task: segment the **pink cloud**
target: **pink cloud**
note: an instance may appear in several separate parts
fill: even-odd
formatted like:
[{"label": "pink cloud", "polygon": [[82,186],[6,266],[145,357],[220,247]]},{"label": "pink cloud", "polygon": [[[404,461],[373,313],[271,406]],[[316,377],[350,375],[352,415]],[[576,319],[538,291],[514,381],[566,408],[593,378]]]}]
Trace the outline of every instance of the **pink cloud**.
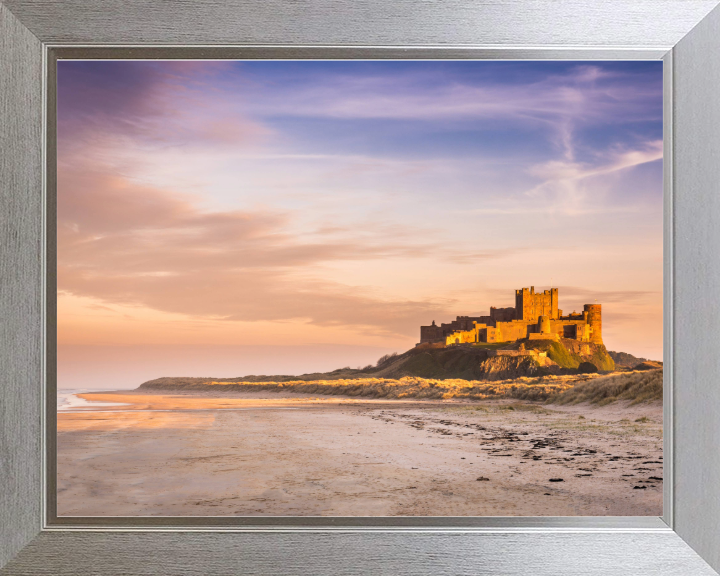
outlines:
[{"label": "pink cloud", "polygon": [[216,62],[113,62],[88,72],[76,66],[59,66],[58,81],[58,136],[62,146],[58,147],[62,153],[76,151],[78,146],[127,138],[134,140],[182,146],[210,144],[246,144],[260,141],[272,133],[267,127],[245,115],[235,104],[231,94],[212,88],[210,80],[229,67],[230,63]]},{"label": "pink cloud", "polygon": [[[58,247],[58,291],[90,297],[109,303],[140,305],[157,310],[194,316],[247,321],[300,319],[319,325],[349,325],[371,327],[378,334],[415,335],[418,325],[431,316],[446,316],[452,300],[390,300],[377,296],[370,290],[311,277],[314,266],[331,261],[418,257],[444,249],[440,246],[404,241],[402,231],[394,238],[391,228],[383,231],[385,241],[353,235],[341,240],[334,236],[318,242],[306,242],[286,232],[291,213],[238,210],[211,212],[200,210],[190,199],[99,170],[72,169],[66,166],[59,171]],[[500,256],[489,251],[483,256],[489,258]]]}]

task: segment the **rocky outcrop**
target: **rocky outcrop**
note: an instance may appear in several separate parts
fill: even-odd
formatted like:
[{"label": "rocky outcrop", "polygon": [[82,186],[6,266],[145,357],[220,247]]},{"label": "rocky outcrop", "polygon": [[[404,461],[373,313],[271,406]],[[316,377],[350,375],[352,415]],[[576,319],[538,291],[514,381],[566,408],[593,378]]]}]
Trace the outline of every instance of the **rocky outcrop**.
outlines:
[{"label": "rocky outcrop", "polygon": [[615,370],[615,363],[608,353],[604,345],[593,343],[561,338],[556,341],[548,340],[531,340],[533,348],[546,352],[548,356],[562,368],[576,370],[584,362],[592,364],[601,372]]},{"label": "rocky outcrop", "polygon": [[140,388],[184,389],[191,390],[208,382],[229,383],[286,382],[375,378],[399,379],[406,377],[416,377],[441,380],[452,379],[487,381],[496,381],[553,374],[576,374],[580,365],[584,362],[590,363],[599,371],[609,371],[614,369],[614,363],[603,345],[564,339],[553,341],[535,340],[496,345],[465,345],[446,347],[423,346],[414,348],[402,354],[383,357],[378,365],[360,369],[343,368],[331,372],[297,375],[254,375],[237,378],[161,378],[144,383]]},{"label": "rocky outcrop", "polygon": [[609,356],[611,357],[617,366],[627,367],[631,368],[643,362],[647,361],[647,358],[636,357],[631,354],[623,352],[608,351]]},{"label": "rocky outcrop", "polygon": [[477,379],[492,381],[513,379],[525,376],[533,376],[538,375],[542,372],[542,368],[532,357],[526,356],[517,357],[499,356],[489,358],[481,363],[478,371],[482,377]]},{"label": "rocky outcrop", "polygon": [[485,380],[494,381],[541,374],[543,370],[537,358],[529,355],[519,356],[492,355],[494,350],[471,346],[459,346],[439,349],[413,349],[395,358],[393,362],[387,365],[382,365],[378,371],[370,374],[375,377],[396,378],[411,376],[444,379],[457,378],[469,380]]}]

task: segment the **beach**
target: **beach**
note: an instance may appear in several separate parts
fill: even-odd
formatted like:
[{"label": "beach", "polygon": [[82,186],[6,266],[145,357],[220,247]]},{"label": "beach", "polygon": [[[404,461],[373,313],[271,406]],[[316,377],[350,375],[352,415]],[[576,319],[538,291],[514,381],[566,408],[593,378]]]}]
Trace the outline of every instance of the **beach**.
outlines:
[{"label": "beach", "polygon": [[558,405],[508,399],[479,401],[367,399],[274,392],[225,393],[143,393],[136,391],[77,393],[84,403],[58,413],[58,516],[662,516],[662,402]]}]

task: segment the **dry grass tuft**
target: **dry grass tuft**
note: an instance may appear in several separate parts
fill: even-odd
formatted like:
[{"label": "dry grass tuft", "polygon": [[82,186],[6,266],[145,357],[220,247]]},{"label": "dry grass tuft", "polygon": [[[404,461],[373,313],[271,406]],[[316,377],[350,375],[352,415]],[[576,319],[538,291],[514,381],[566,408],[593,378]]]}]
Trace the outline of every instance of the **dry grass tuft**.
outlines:
[{"label": "dry grass tuft", "polygon": [[266,391],[348,396],[353,397],[399,399],[466,399],[481,400],[491,398],[511,398],[521,400],[542,401],[566,391],[574,385],[578,377],[565,375],[539,378],[525,377],[509,380],[491,382],[459,379],[448,379],[442,380],[417,377],[404,377],[399,379],[383,378],[369,378],[278,382],[274,381],[256,382],[219,382],[215,381],[179,383],[167,382],[154,382],[151,388],[158,390],[192,390],[240,392]]},{"label": "dry grass tuft", "polygon": [[580,382],[575,386],[549,399],[550,403],[565,404],[575,404],[583,402],[590,402],[601,406],[619,400],[631,400],[631,405],[643,402],[662,400],[663,396],[663,369],[657,369],[613,374],[598,377],[585,382]]}]

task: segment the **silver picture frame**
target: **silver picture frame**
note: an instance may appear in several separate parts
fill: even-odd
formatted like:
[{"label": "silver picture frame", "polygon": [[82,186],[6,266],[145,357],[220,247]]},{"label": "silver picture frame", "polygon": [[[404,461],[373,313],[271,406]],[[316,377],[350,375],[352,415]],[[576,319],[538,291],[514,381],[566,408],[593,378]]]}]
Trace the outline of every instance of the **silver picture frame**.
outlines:
[{"label": "silver picture frame", "polygon": [[[613,0],[601,3],[584,0],[555,1],[483,0],[440,3],[395,1],[285,3],[281,1],[231,0],[190,3],[155,0],[0,0],[0,433],[0,574],[145,574],[556,574],[711,575],[720,569],[720,360],[719,350],[720,234],[720,3],[715,0]],[[53,225],[53,69],[56,58],[349,58],[662,59],[664,63],[665,300],[665,475],[663,517],[320,519],[117,519],[110,521],[54,517],[53,297]]]}]

